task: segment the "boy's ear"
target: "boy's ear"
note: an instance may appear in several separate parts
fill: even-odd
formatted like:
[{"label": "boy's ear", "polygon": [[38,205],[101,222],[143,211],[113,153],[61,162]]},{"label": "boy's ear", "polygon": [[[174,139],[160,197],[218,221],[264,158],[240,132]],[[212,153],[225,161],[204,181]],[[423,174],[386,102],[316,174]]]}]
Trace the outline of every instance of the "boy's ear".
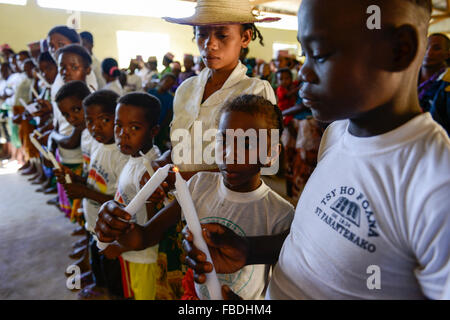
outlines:
[{"label": "boy's ear", "polygon": [[89,75],[91,73],[92,69],[90,66],[86,68],[86,75]]},{"label": "boy's ear", "polygon": [[419,38],[417,30],[414,26],[410,25],[403,25],[394,29],[392,35],[392,71],[402,71],[408,68],[414,61],[418,53],[419,42]]}]

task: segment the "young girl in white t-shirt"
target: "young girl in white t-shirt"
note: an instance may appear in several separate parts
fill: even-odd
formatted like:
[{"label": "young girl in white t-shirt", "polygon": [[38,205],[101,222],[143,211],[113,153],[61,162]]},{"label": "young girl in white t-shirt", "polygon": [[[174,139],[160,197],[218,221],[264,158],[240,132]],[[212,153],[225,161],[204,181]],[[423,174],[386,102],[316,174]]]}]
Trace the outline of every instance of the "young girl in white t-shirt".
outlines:
[{"label": "young girl in white t-shirt", "polygon": [[[216,143],[216,152],[223,159],[217,158],[220,172],[199,172],[187,182],[201,223],[218,223],[228,227],[241,236],[259,236],[280,234],[289,230],[294,214],[294,207],[268,187],[261,178],[261,169],[272,166],[277,159],[281,147],[279,140],[271,142],[272,130],[282,130],[282,120],[281,111],[269,101],[261,97],[253,95],[245,95],[237,98],[223,108],[221,112]],[[129,220],[131,216],[113,204],[103,207],[97,222],[97,234],[99,238],[117,235],[118,230],[124,231],[117,240],[124,246],[135,249],[141,249],[158,244],[164,231],[182,218],[182,210],[177,201],[173,201],[166,207],[160,211],[144,226],[133,224],[131,228],[125,223],[117,220],[118,217]],[[261,299],[267,282],[268,266],[258,265],[245,267],[233,274],[219,275],[219,280],[247,299]],[[194,284],[190,272],[184,280],[184,299],[207,298],[208,293],[202,285],[193,290]],[[257,133],[254,140],[247,138],[242,146],[245,150],[236,148],[234,156],[230,156],[230,146],[237,143],[239,134],[230,136],[230,129],[236,132],[240,129],[249,133],[253,128]],[[270,160],[266,165],[259,157],[260,147],[267,143],[267,155]],[[238,152],[243,152],[245,159],[243,163],[239,163]],[[112,218],[115,231],[107,228]],[[266,141],[262,140],[266,132],[268,137]]]}]

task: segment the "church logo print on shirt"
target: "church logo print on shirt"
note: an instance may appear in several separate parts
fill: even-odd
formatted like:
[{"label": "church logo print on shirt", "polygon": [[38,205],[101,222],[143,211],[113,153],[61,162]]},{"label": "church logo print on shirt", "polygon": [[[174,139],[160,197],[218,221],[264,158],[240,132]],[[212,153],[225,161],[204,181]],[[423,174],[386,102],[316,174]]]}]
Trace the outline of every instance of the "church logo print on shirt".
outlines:
[{"label": "church logo print on shirt", "polygon": [[346,239],[362,249],[372,253],[376,251],[376,245],[371,240],[379,236],[379,233],[376,220],[369,201],[362,192],[357,191],[356,187],[342,186],[332,190],[324,196],[320,203],[316,208],[314,212],[320,220],[327,224],[327,225]]},{"label": "church logo print on shirt", "polygon": [[352,223],[359,227],[360,225],[360,209],[357,203],[351,201],[344,197],[340,197],[331,205],[331,209]]}]

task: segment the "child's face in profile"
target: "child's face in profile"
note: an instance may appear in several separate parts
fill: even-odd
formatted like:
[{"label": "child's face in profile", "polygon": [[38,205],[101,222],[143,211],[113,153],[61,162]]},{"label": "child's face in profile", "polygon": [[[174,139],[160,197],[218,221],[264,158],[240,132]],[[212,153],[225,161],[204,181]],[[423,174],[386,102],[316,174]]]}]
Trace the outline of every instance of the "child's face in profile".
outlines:
[{"label": "child's face in profile", "polygon": [[211,69],[216,70],[233,67],[238,62],[242,48],[247,47],[251,40],[251,31],[249,30],[243,32],[243,27],[239,24],[230,24],[232,25],[218,26],[201,26],[195,27],[195,37],[200,54],[206,66]]},{"label": "child's face in profile", "polygon": [[277,77],[279,85],[285,88],[289,88],[292,83],[292,74],[290,74],[286,72],[280,72],[282,73],[278,73]]},{"label": "child's face in profile", "polygon": [[84,124],[84,111],[82,107],[82,100],[76,97],[67,97],[58,102],[58,107],[65,118],[72,126],[77,127],[82,127]]},{"label": "child's face in profile", "polygon": [[140,157],[139,151],[149,151],[153,145],[153,138],[156,133],[154,132],[154,128],[151,128],[147,120],[147,116],[143,108],[136,106],[124,104],[119,104],[116,109],[114,130],[115,134],[115,141],[122,153],[128,155],[135,157]]},{"label": "child's face in profile", "polygon": [[65,83],[72,81],[77,80],[85,82],[87,76],[90,72],[90,67],[86,67],[82,58],[82,57],[77,54],[67,52],[60,55],[58,61],[59,68],[59,72],[61,75]]},{"label": "child's face in profile", "polygon": [[46,61],[42,61],[39,63],[39,67],[40,71],[45,79],[49,84],[52,84],[54,81],[57,75],[58,71],[56,64]]},{"label": "child's face in profile", "polygon": [[387,61],[385,55],[392,51],[389,47],[390,43],[382,38],[382,32],[369,30],[366,25],[367,18],[365,1],[360,2],[348,0],[343,3],[339,1],[313,0],[304,0],[301,5],[298,17],[298,38],[301,44],[306,60],[299,73],[303,82],[300,92],[304,105],[312,110],[314,117],[319,120],[326,122],[344,119],[354,119],[360,117],[365,113],[388,102],[398,89],[392,82],[392,72],[386,71],[380,67],[381,61]]},{"label": "child's face in profile", "polygon": [[105,144],[110,144],[114,143],[114,125],[115,115],[104,111],[103,106],[99,105],[89,105],[85,110],[85,120],[86,126],[91,136],[95,139],[100,143]]},{"label": "child's face in profile", "polygon": [[[260,114],[252,115],[248,113],[240,112],[225,112],[220,118],[217,138],[216,143],[221,143],[223,148],[222,161],[218,166],[223,177],[225,185],[231,190],[239,192],[247,192],[255,190],[259,186],[260,180],[260,173],[261,165],[258,160],[255,164],[252,158],[259,160],[259,140],[261,137],[257,136],[257,141],[246,138],[244,144],[245,150],[238,150],[238,140],[236,136],[232,135],[227,138],[227,129],[231,129],[235,130],[242,129],[244,133],[249,129],[254,129],[258,135],[259,129],[265,129],[269,128],[265,116]],[[238,152],[242,152],[245,157],[244,164],[239,164]],[[270,156],[270,134],[268,134],[267,141],[268,145],[267,149]],[[228,160],[231,156],[231,151],[234,158],[232,164],[227,164]],[[234,151],[231,150],[231,144],[226,143],[232,141],[234,140]]]}]

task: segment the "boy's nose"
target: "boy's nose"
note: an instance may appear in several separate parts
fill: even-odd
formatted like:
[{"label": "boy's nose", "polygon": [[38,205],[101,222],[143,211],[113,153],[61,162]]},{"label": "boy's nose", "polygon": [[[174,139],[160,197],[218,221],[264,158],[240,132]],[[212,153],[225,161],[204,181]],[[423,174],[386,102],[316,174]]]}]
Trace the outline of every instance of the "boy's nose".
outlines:
[{"label": "boy's nose", "polygon": [[299,76],[299,80],[302,82],[313,83],[317,83],[318,81],[318,79],[316,75],[312,69],[308,66],[306,62],[305,63],[301,68],[298,74]]}]

